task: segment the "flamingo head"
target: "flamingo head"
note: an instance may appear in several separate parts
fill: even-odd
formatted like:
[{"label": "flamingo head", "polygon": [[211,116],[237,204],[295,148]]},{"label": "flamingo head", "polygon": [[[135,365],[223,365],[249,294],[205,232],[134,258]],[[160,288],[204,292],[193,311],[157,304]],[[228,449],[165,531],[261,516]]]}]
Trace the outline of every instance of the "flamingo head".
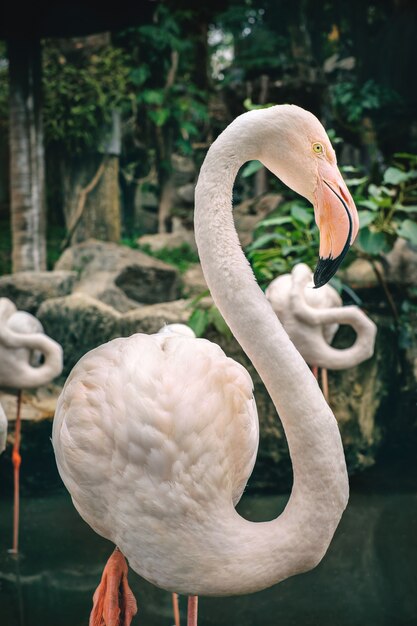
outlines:
[{"label": "flamingo head", "polygon": [[359,226],[358,214],[354,202],[338,168],[334,150],[323,126],[313,114],[299,107],[292,105],[280,105],[261,111],[268,112],[265,119],[268,135],[263,134],[262,159],[263,164],[292,189],[312,202],[314,208],[315,220],[320,232],[319,262],[314,273],[314,283],[316,288],[326,284],[336,272],[357,234]]}]

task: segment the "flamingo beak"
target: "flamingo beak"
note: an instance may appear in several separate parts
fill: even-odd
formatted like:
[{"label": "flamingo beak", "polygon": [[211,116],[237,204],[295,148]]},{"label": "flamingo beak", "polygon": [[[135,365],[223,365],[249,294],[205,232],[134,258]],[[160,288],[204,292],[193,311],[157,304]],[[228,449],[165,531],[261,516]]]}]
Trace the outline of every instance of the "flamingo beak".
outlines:
[{"label": "flamingo beak", "polygon": [[333,277],[356,237],[359,227],[359,221],[356,207],[349,191],[336,165],[332,165],[326,161],[322,161],[319,165],[318,178],[314,201],[315,219],[320,232],[319,261],[314,273],[314,280],[315,288],[323,286]]}]

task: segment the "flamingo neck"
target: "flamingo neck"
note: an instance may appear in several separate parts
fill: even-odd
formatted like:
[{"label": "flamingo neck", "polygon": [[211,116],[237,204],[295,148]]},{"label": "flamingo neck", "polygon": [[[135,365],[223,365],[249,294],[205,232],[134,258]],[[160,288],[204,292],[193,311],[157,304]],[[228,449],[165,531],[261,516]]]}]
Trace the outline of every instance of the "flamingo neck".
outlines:
[{"label": "flamingo neck", "polygon": [[[195,229],[197,245],[204,274],[213,298],[237,340],[253,363],[269,392],[281,419],[287,438],[293,466],[294,482],[291,496],[284,513],[275,520],[265,524],[254,524],[232,515],[229,526],[229,539],[232,544],[239,536],[236,548],[241,557],[239,584],[243,585],[243,571],[246,563],[248,580],[245,590],[254,590],[271,585],[295,573],[309,569],[320,560],[327,548],[347,502],[348,488],[346,468],[341,440],[336,421],[308,367],[293,345],[256,282],[250,267],[241,249],[232,216],[232,193],[234,180],[241,165],[247,160],[259,158],[261,151],[253,140],[248,138],[247,120],[244,115],[227,128],[211,147],[203,164],[196,190],[195,215]],[[262,566],[262,576],[254,573],[253,562],[254,556]],[[278,555],[286,554],[283,561]],[[235,533],[238,525],[240,534]]]}]

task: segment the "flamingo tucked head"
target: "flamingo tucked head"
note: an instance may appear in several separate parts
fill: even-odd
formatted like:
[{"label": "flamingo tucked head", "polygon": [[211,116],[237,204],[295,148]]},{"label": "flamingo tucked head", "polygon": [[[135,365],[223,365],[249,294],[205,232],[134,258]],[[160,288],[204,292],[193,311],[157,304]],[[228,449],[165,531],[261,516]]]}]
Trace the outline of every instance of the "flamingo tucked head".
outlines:
[{"label": "flamingo tucked head", "polygon": [[320,231],[320,240],[319,261],[314,274],[315,287],[319,287],[327,283],[337,270],[358,232],[359,222],[355,204],[338,168],[335,152],[324,128],[317,118],[311,113],[293,105],[280,105],[270,109],[270,116],[265,125],[268,129],[268,136],[263,135],[262,163],[291,188],[311,201],[314,207],[316,223]]}]

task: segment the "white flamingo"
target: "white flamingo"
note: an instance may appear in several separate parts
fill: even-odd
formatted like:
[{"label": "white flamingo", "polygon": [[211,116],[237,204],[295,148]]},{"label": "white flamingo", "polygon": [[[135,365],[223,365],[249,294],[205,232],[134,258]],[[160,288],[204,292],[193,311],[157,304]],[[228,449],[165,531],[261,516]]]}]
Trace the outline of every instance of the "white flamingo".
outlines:
[{"label": "white flamingo", "polygon": [[285,430],[292,460],[294,479],[292,492],[284,512],[275,520],[261,524],[247,521],[234,510],[255,462],[258,443],[258,422],[251,378],[245,369],[208,340],[158,334],[115,339],[89,352],[74,367],[59,398],[53,429],[53,442],[59,471],[81,516],[96,532],[118,545],[104,571],[103,578],[95,594],[90,624],[107,624],[130,623],[136,607],[126,580],[127,567],[123,554],[137,573],[162,588],[189,596],[188,626],[197,624],[197,595],[238,595],[258,591],[314,567],[324,556],[348,500],[348,481],[340,434],[334,417],[306,363],[294,347],[258,285],[240,247],[233,221],[231,199],[234,179],[243,162],[257,158],[290,187],[314,203],[321,234],[320,259],[315,275],[316,286],[330,279],[357,233],[357,211],[336,164],[335,154],[319,120],[297,106],[285,105],[246,113],[235,120],[211,146],[203,163],[196,190],[195,233],[204,274],[214,300],[232,331],[261,376],[275,404]]},{"label": "white flamingo", "polygon": [[[328,284],[318,290],[313,288],[313,275],[308,265],[300,263],[295,266],[290,274],[281,275],[272,281],[265,291],[265,295],[297,349],[314,371],[322,367],[322,379],[324,396],[328,399],[327,369],[341,370],[353,367],[370,358],[373,354],[376,334],[376,325],[356,306],[342,306],[342,300],[336,290]],[[336,349],[330,345],[341,323],[352,327],[356,333],[355,342],[347,349]]]},{"label": "white flamingo", "polygon": [[13,302],[6,298],[0,298],[0,386],[18,390],[17,403],[17,411],[12,459],[14,468],[14,497],[13,552],[18,553],[19,501],[19,475],[21,460],[20,452],[21,426],[21,390],[38,387],[48,383],[61,373],[63,365],[62,349],[59,344],[44,334],[42,325],[36,317],[24,311],[18,311]]},{"label": "white flamingo", "polygon": [[6,447],[7,431],[7,419],[5,413],[1,404],[0,405],[0,454],[4,451]]}]

